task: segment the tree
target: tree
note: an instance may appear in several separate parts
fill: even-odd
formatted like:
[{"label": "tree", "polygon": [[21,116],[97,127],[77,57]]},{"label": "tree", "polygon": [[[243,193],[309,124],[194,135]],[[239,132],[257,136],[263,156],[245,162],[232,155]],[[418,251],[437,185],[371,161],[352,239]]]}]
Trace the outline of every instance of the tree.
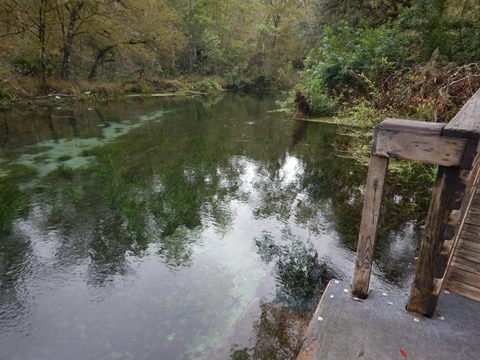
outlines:
[{"label": "tree", "polygon": [[6,0],[5,8],[10,10],[14,17],[15,29],[14,34],[25,35],[30,36],[34,42],[34,46],[38,49],[38,56],[40,79],[40,88],[43,93],[47,91],[47,54],[52,36],[51,30],[54,23],[53,13],[56,8],[56,4],[51,0]]},{"label": "tree", "polygon": [[63,54],[60,76],[68,80],[70,69],[70,65],[71,53],[75,37],[80,34],[80,28],[83,22],[81,16],[81,12],[85,5],[85,1],[68,1],[63,4],[63,10],[59,3],[57,7],[57,11],[62,32],[63,42],[62,50]]},{"label": "tree", "polygon": [[154,72],[172,70],[176,65],[176,58],[179,51],[183,48],[184,36],[180,30],[177,16],[165,1],[143,0],[132,1],[126,0],[112,8],[108,2],[104,2],[97,10],[97,19],[87,32],[84,43],[90,48],[93,61],[88,74],[90,80],[97,76],[98,69],[102,64],[116,62],[116,73],[129,73],[136,72],[143,75],[146,71]]}]

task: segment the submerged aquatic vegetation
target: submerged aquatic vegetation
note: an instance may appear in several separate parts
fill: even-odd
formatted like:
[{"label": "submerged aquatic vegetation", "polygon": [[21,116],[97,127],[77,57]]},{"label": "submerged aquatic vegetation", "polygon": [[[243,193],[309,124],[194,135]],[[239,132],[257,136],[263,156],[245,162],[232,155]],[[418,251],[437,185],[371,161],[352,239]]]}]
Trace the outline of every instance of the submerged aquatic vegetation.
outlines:
[{"label": "submerged aquatic vegetation", "polygon": [[6,178],[2,176],[0,184],[0,232],[8,232],[10,231],[14,221],[18,218],[27,215],[28,211],[28,202],[30,193],[26,190],[21,190],[19,186],[12,183],[8,183]]},{"label": "submerged aquatic vegetation", "polygon": [[28,214],[28,207],[31,190],[22,185],[22,183],[29,180],[36,173],[35,170],[27,166],[20,164],[10,164],[5,168],[7,175],[3,176],[0,176],[0,232],[9,232],[15,220]]},{"label": "submerged aquatic vegetation", "polygon": [[2,181],[7,182],[11,182],[20,183],[26,181],[35,176],[37,172],[35,168],[24,164],[15,163],[11,163],[4,166],[3,170],[7,176],[2,177]]}]

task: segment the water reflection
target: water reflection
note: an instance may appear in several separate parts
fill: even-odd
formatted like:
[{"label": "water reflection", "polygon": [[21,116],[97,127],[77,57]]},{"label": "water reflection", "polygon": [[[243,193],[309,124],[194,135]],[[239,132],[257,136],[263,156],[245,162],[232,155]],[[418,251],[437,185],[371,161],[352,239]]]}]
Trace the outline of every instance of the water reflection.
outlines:
[{"label": "water reflection", "polygon": [[295,359],[302,345],[301,341],[309,319],[305,316],[288,308],[269,303],[264,303],[260,305],[260,312],[259,319],[255,321],[254,325],[255,339],[251,348],[234,345],[229,355],[230,360],[252,360],[265,359],[278,360]]},{"label": "water reflection", "polygon": [[322,292],[330,279],[335,278],[334,270],[328,268],[327,264],[319,261],[317,252],[312,243],[303,241],[297,238],[287,230],[282,235],[282,239],[285,244],[280,245],[276,244],[273,236],[268,233],[264,233],[261,237],[256,239],[257,252],[265,263],[274,263],[274,271],[277,289],[276,296],[276,300],[280,303],[301,311],[307,313],[315,307]]},{"label": "water reflection", "polygon": [[[273,99],[231,95],[209,102],[200,99],[136,101],[70,109],[44,108],[34,112],[4,114],[0,160],[0,346],[9,359],[143,358],[190,359],[217,357],[221,358],[288,359],[297,351],[303,329],[328,280],[333,276],[350,279],[366,169],[339,153],[352,139],[338,134],[333,126],[293,121],[284,115],[268,112],[275,107]],[[407,258],[415,253],[418,225],[407,207],[413,191],[391,185],[386,191],[386,211],[396,215],[380,230],[374,281],[402,290],[410,272]]]}]

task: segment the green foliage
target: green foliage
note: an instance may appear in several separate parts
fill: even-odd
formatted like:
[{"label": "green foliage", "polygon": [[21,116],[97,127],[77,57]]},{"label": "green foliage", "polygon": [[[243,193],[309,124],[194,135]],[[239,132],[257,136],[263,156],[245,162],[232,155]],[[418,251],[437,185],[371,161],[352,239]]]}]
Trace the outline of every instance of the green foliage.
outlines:
[{"label": "green foliage", "polygon": [[345,108],[341,109],[338,115],[339,119],[348,119],[348,123],[354,126],[366,129],[369,131],[376,125],[387,117],[393,115],[386,109],[378,110],[370,101],[364,100],[356,104],[353,104]]},{"label": "green foliage", "polygon": [[223,90],[222,86],[219,83],[212,79],[206,79],[197,83],[193,86],[193,90],[204,93],[208,95],[213,95],[217,94]]},{"label": "green foliage", "polygon": [[409,8],[405,8],[400,15],[399,19],[394,28],[398,37],[403,38],[413,56],[411,60],[419,62],[427,62],[437,48],[445,61],[452,61],[462,63],[480,60],[480,49],[478,45],[478,39],[480,35],[480,5],[477,1],[469,0],[452,1],[448,0],[418,0]]},{"label": "green foliage", "polygon": [[338,100],[335,98],[327,94],[327,90],[322,83],[322,82],[315,78],[311,78],[303,81],[301,87],[297,89],[298,96],[306,96],[309,107],[309,112],[305,115],[324,116],[334,116],[338,109]]},{"label": "green foliage", "polygon": [[[478,70],[480,63],[480,52],[477,40],[480,35],[480,3],[469,0],[454,1],[448,0],[418,0],[401,2],[404,6],[398,6],[389,1],[369,1],[355,2],[347,1],[337,7],[334,0],[318,1],[314,7],[318,11],[323,10],[324,14],[312,21],[321,24],[321,36],[315,36],[316,47],[310,50],[304,61],[304,68],[300,74],[300,83],[290,104],[294,102],[297,113],[311,115],[329,115],[335,112],[335,102],[350,105],[367,100],[373,108],[380,109],[390,107],[395,108],[409,116],[430,120],[449,114],[478,87]],[[379,8],[389,14],[384,20],[379,17]],[[364,14],[363,21],[359,20],[358,14]]]},{"label": "green foliage", "polygon": [[[340,1],[336,0],[317,0],[313,2],[312,11],[313,15],[311,24],[312,30],[318,34],[322,34],[323,29],[327,26],[334,28],[341,26],[342,22],[348,22],[353,28],[370,27],[376,27],[381,25],[387,23],[398,16],[403,7],[411,6],[412,0],[344,0]],[[310,35],[315,38],[315,34]],[[317,41],[321,40],[316,38]]]},{"label": "green foliage", "polygon": [[396,55],[394,51],[395,47],[391,45],[391,33],[382,27],[375,29],[368,28],[354,29],[343,22],[336,31],[329,27],[325,29],[321,48],[311,50],[304,61],[305,67],[301,74],[301,81],[297,91],[306,97],[309,105],[310,115],[325,116],[334,115],[338,108],[338,97],[356,94],[371,95],[376,86],[380,81],[383,74],[394,67],[392,60]]},{"label": "green foliage", "polygon": [[379,79],[380,74],[394,65],[391,60],[396,54],[391,54],[391,48],[386,44],[390,44],[390,35],[383,27],[375,29],[367,28],[355,30],[345,23],[335,32],[330,28],[326,28],[321,48],[310,52],[305,61],[305,68],[302,79],[314,77],[328,89],[338,89],[346,86],[362,90],[367,86],[362,77],[375,81]]},{"label": "green foliage", "polygon": [[[235,88],[259,86],[269,87],[287,84],[292,73],[288,71],[289,64],[297,61],[304,55],[298,25],[306,23],[306,13],[299,11],[298,0],[276,0],[268,2],[253,0],[239,2],[235,0],[188,0],[126,0],[113,4],[110,0],[61,2],[50,0],[5,0],[0,7],[0,35],[2,39],[0,46],[0,70],[7,67],[17,76],[39,77],[41,81],[41,90],[45,93],[51,92],[50,83],[59,77],[65,80],[98,79],[102,81],[131,80],[147,80],[158,76],[167,77],[177,77],[181,75],[220,76],[225,77],[228,86]],[[145,85],[136,92],[148,93],[152,90]],[[12,17],[12,12],[19,16]]]},{"label": "green foliage", "polygon": [[[307,98],[313,114],[333,114],[338,98],[357,96],[371,97],[373,88],[379,88],[395,71],[428,63],[437,49],[440,61],[462,64],[479,61],[480,5],[476,0],[345,0],[328,0],[300,1],[296,0],[245,1],[227,0],[124,0],[113,6],[110,0],[61,2],[50,0],[5,0],[0,7],[0,73],[5,70],[17,77],[40,77],[40,90],[46,93],[56,91],[56,78],[67,80],[98,79],[105,83],[109,82],[117,88],[125,82],[125,92],[148,93],[160,90],[150,80],[159,77],[176,77],[190,75],[205,77],[220,76],[225,79],[225,88],[268,89],[292,86],[296,70],[301,69],[301,93]],[[116,90],[98,88],[96,93],[104,97]],[[1,88],[0,97],[10,99],[9,92]],[[69,28],[75,31],[67,35]]]}]

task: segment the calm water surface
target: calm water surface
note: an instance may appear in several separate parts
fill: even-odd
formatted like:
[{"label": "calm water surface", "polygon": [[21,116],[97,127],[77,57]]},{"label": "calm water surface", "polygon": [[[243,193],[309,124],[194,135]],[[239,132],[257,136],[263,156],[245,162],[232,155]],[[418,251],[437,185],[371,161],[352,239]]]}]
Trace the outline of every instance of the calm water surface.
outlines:
[{"label": "calm water surface", "polygon": [[[276,108],[273,98],[231,95],[218,99],[132,100],[78,108],[40,107],[34,111],[0,113],[0,359],[247,359],[293,359],[310,316],[329,278],[350,280],[366,170],[341,152],[353,141],[332,125],[295,121],[286,115],[270,111]],[[410,194],[387,188],[386,205],[393,217],[380,233],[374,282],[394,291],[405,291],[416,247],[417,222],[399,215]]]}]

